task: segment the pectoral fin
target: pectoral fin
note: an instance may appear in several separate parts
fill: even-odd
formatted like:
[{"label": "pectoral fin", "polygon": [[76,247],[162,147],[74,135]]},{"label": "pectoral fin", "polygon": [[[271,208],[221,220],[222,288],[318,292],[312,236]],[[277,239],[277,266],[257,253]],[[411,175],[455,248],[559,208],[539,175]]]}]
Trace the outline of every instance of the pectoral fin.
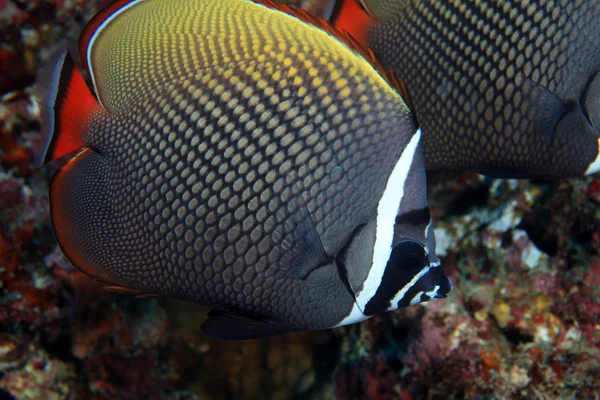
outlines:
[{"label": "pectoral fin", "polygon": [[597,71],[592,77],[589,82],[581,101],[582,111],[596,132],[600,135],[600,71]]},{"label": "pectoral fin", "polygon": [[534,124],[536,132],[546,141],[548,145],[552,145],[558,124],[569,110],[569,105],[562,100],[557,95],[546,88],[536,83],[530,81],[525,84],[526,99],[525,108]]},{"label": "pectoral fin", "polygon": [[[275,245],[275,250],[270,253],[270,262],[276,266],[277,270],[293,277],[304,279],[314,270],[331,262],[334,258],[327,255],[306,204],[301,193],[293,194],[291,189],[286,189],[288,199],[284,207],[273,219],[277,221],[271,239]],[[276,187],[276,191],[282,191],[283,189]]]}]

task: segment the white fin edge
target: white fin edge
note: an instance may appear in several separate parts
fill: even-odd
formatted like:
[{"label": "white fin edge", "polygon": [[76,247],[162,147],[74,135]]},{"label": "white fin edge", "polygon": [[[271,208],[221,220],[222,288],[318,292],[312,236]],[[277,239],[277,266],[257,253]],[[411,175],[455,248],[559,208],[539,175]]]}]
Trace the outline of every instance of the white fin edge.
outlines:
[{"label": "white fin edge", "polygon": [[325,11],[321,17],[328,21],[329,21],[331,17],[336,4],[338,0],[322,0],[324,4],[325,2],[326,4]]},{"label": "white fin edge", "polygon": [[430,215],[430,219],[428,224],[426,227],[424,234],[425,241],[425,245],[424,247],[426,252],[428,256],[431,254],[430,251],[428,244],[430,244],[428,242],[429,232],[432,226],[432,219]]},{"label": "white fin edge", "polygon": [[364,315],[362,311],[359,307],[357,303],[355,302],[352,309],[348,315],[341,321],[336,325],[331,328],[335,328],[352,324],[361,322],[370,318],[371,316]]},{"label": "white fin edge", "polygon": [[588,175],[593,174],[599,171],[600,171],[600,139],[598,139],[598,155],[595,161],[591,163],[585,173],[585,175]]},{"label": "white fin edge", "polygon": [[86,56],[87,64],[91,80],[92,80],[93,88],[99,103],[102,107],[106,109],[101,97],[99,91],[96,81],[91,60],[91,51],[94,46],[94,43],[99,34],[108,24],[122,13],[134,6],[146,0],[136,0],[129,3],[125,6],[121,8],[104,21],[96,30],[92,36],[89,42],[88,46],[86,50]]},{"label": "white fin edge", "polygon": [[359,0],[359,2],[367,13],[371,16],[374,16],[374,14],[368,4],[367,0]]},{"label": "white fin edge", "polygon": [[35,164],[41,167],[43,164],[54,135],[56,114],[54,107],[57,98],[61,76],[63,71],[63,66],[68,55],[66,47],[62,44],[51,51],[45,65],[41,68],[37,78],[35,98],[39,108],[42,122],[41,135],[42,141],[36,145],[35,152]]}]

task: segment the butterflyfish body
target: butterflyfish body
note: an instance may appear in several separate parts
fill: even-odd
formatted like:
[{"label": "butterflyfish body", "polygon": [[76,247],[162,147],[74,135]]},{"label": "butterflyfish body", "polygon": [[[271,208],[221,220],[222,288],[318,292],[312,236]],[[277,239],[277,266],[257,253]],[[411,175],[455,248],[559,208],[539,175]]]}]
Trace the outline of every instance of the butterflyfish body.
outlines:
[{"label": "butterflyfish body", "polygon": [[140,0],[115,2],[92,18],[81,34],[78,50],[91,81],[91,91],[65,50],[58,52],[42,78],[42,109],[45,146],[39,157],[43,163],[65,156],[70,158],[53,177],[50,187],[51,216],[56,237],[64,254],[81,270],[105,283],[109,288],[139,295],[159,295],[192,300],[215,308],[202,328],[207,334],[228,339],[245,339],[291,331],[325,329],[357,322],[382,312],[446,296],[452,287],[435,253],[435,240],[426,197],[426,181],[420,132],[403,97],[403,85],[348,36],[300,11],[266,1],[225,0]]},{"label": "butterflyfish body", "polygon": [[[370,47],[386,66],[394,68],[398,76],[405,80],[415,105],[416,116],[422,128],[426,167],[430,169],[472,170],[501,177],[537,177],[550,178],[576,176],[594,173],[600,170],[600,2],[567,0],[552,1],[464,0],[341,0],[333,7],[332,22],[340,29],[360,32],[363,45]],[[364,6],[356,12],[356,5]]]}]

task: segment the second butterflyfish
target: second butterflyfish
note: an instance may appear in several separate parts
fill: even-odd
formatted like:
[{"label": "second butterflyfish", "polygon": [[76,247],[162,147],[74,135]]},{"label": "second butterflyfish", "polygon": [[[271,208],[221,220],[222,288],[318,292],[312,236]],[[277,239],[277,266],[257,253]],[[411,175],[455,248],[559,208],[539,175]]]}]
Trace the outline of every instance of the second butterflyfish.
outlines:
[{"label": "second butterflyfish", "polygon": [[600,2],[568,0],[548,1],[500,0],[339,0],[334,2],[330,18],[339,29],[347,30],[367,47],[371,48],[387,67],[393,67],[397,75],[406,81],[422,131],[426,165],[428,169],[472,170],[500,177],[528,178],[533,177],[551,178],[575,176],[596,173],[600,168]]}]

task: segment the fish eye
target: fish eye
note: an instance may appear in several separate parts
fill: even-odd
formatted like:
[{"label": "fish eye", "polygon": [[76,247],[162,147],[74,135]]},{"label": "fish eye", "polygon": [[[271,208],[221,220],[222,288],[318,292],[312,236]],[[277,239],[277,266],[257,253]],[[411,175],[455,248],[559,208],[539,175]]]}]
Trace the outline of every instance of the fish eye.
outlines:
[{"label": "fish eye", "polygon": [[388,267],[398,267],[405,270],[418,271],[425,267],[428,262],[428,257],[423,245],[413,240],[403,240],[394,246],[388,262]]},{"label": "fish eye", "polygon": [[419,275],[427,266],[429,261],[428,256],[423,245],[413,240],[402,240],[393,247],[390,257],[388,261],[379,287],[374,296],[370,298],[364,309],[364,315],[372,315],[384,312],[396,308],[395,304],[402,300],[414,285],[413,279]]}]

